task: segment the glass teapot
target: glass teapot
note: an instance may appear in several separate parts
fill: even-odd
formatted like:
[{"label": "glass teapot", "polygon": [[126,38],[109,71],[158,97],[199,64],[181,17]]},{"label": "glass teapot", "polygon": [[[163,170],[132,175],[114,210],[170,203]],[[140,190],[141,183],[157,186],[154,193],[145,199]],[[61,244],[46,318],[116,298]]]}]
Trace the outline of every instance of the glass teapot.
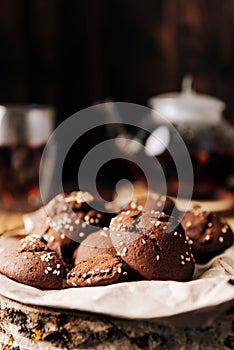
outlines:
[{"label": "glass teapot", "polygon": [[[158,95],[152,98],[148,101],[148,105],[174,125],[182,137],[190,154],[194,173],[194,185],[193,198],[204,198],[209,199],[219,197],[220,193],[233,186],[234,166],[234,129],[222,116],[225,109],[225,104],[218,99],[211,96],[197,93],[192,88],[192,76],[187,76],[183,79],[182,86],[182,91]],[[176,194],[178,187],[175,167],[166,149],[157,152],[157,148],[155,154],[164,169],[167,180],[168,193],[172,195]],[[158,125],[157,116],[152,115],[152,121],[157,129]],[[153,148],[151,136],[144,141]],[[166,130],[161,129],[163,139],[168,138]]]}]

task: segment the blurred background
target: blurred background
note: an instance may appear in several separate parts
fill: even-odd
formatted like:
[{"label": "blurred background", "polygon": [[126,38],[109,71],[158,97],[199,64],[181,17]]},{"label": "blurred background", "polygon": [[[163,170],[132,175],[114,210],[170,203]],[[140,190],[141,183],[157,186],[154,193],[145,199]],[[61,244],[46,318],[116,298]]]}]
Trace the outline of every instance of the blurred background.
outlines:
[{"label": "blurred background", "polygon": [[[186,73],[191,73],[194,78],[194,87],[198,92],[212,95],[224,101],[227,105],[224,117],[233,125],[234,123],[234,0],[149,0],[145,1],[121,0],[116,1],[106,0],[87,1],[73,0],[0,0],[0,78],[1,82],[0,95],[0,103],[28,103],[51,104],[56,107],[58,124],[77,111],[108,98],[118,101],[126,101],[145,105],[150,97],[161,93],[180,90],[182,78]],[[103,131],[99,129],[95,140],[90,137],[88,144],[97,142]],[[71,157],[66,176],[70,176],[72,165]],[[82,158],[82,146],[78,157]],[[86,146],[84,139],[80,145]]]},{"label": "blurred background", "polygon": [[180,89],[181,81],[184,74],[190,72],[194,77],[194,84],[198,91],[216,96],[227,102],[226,116],[234,123],[234,0],[150,0],[138,2],[131,0],[108,1],[104,0],[89,1],[71,0],[0,0],[0,77],[1,81],[0,102],[39,103],[54,104],[59,113],[58,122],[79,110],[107,97],[111,97],[115,100],[145,104],[148,98],[159,93]]}]

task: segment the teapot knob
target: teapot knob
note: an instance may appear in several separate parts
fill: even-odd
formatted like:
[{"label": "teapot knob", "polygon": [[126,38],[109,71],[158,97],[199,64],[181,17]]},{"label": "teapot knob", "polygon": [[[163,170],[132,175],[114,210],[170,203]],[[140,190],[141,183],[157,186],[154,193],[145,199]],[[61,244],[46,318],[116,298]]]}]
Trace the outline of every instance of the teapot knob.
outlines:
[{"label": "teapot knob", "polygon": [[193,76],[191,74],[187,74],[183,77],[181,85],[181,89],[183,94],[191,94],[195,92],[192,88],[193,82]]}]

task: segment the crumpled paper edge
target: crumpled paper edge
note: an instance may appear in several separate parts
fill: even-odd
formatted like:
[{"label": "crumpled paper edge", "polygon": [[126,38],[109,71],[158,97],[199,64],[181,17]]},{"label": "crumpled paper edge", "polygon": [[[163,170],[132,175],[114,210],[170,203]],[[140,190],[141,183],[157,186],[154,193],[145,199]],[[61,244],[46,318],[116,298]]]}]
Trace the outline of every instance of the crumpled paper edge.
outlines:
[{"label": "crumpled paper edge", "polygon": [[[67,309],[88,312],[103,314],[111,316],[132,319],[146,319],[167,317],[215,306],[230,301],[234,299],[234,286],[227,281],[234,278],[234,245],[222,254],[214,258],[207,265],[196,265],[194,276],[192,281],[186,282],[164,281],[143,281],[120,283],[102,287],[70,288],[62,290],[45,291],[13,281],[5,276],[0,274],[0,294],[10,299],[26,304],[62,309]],[[7,244],[13,244],[11,243],[21,237],[10,231],[7,235],[3,235],[0,239],[0,254],[2,248]],[[25,231],[21,231],[20,234],[25,234]]]}]

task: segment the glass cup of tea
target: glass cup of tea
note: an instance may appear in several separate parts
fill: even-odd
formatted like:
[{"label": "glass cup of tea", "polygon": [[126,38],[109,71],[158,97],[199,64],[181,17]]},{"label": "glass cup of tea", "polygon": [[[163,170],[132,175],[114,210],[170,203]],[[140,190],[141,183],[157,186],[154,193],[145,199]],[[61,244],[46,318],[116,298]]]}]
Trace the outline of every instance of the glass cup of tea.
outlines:
[{"label": "glass cup of tea", "polygon": [[41,205],[41,201],[39,187],[39,170],[42,153],[48,139],[54,128],[55,111],[52,106],[42,105],[1,105],[0,108],[0,208],[8,210],[25,211],[30,211],[36,209]]}]

